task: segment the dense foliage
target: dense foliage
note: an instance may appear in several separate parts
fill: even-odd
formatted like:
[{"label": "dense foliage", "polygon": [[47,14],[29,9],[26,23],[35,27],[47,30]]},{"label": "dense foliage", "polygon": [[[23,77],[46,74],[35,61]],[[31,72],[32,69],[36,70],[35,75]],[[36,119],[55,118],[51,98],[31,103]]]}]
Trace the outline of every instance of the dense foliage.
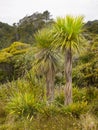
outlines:
[{"label": "dense foliage", "polygon": [[0,49],[4,48],[8,46],[13,42],[13,38],[14,28],[11,26],[7,24],[0,22]]},{"label": "dense foliage", "polygon": [[30,16],[26,16],[20,20],[19,21],[18,23],[14,23],[13,26],[7,25],[9,24],[1,23],[0,21],[0,49],[7,47],[13,43],[13,42],[18,41],[26,43],[33,44],[34,40],[34,33],[40,29],[46,26],[50,26],[53,22],[53,19],[51,17],[50,12],[48,12],[47,10],[42,13],[37,12],[35,13]]},{"label": "dense foliage", "polygon": [[[31,67],[30,61],[32,58],[32,57],[29,59],[28,60],[26,59],[30,52],[28,52],[32,49],[30,45],[28,44],[23,43],[19,42],[14,42],[12,45],[7,48],[1,50],[0,53],[0,82],[3,83],[7,81],[7,80],[11,81],[12,79],[16,79],[24,74],[26,69],[27,69],[27,70],[31,68],[30,65]],[[29,61],[29,65],[28,63]]]}]

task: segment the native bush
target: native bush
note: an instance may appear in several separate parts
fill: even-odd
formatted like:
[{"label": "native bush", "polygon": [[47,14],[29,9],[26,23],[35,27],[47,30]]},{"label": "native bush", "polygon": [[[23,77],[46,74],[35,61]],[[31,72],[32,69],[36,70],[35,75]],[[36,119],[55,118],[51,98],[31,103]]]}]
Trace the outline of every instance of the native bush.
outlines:
[{"label": "native bush", "polygon": [[30,117],[34,116],[39,112],[42,105],[43,104],[38,101],[37,102],[33,94],[31,93],[27,93],[27,92],[25,93],[15,93],[11,98],[8,103],[6,109],[7,107],[7,109],[9,113],[10,114],[17,117],[28,117],[32,118]]},{"label": "native bush", "polygon": [[74,103],[69,105],[70,106],[62,107],[61,111],[60,109],[61,114],[67,115],[71,115],[75,117],[80,117],[81,114],[86,113],[88,112],[89,108],[87,102],[78,102]]},{"label": "native bush", "polygon": [[64,105],[64,93],[60,93],[57,97],[56,95],[55,101],[56,105],[60,106]]},{"label": "native bush", "polygon": [[73,102],[79,102],[86,101],[86,97],[87,99],[86,94],[86,88],[81,88],[81,89],[77,87],[74,87],[73,90]]},{"label": "native bush", "polygon": [[24,75],[26,71],[27,69],[28,71],[31,67],[31,63],[32,59],[33,56],[31,56],[31,52],[30,54],[32,48],[31,47],[29,44],[22,43],[20,42],[13,42],[15,43],[11,44],[12,45],[0,51],[0,82],[4,83],[5,82],[9,80],[12,81],[10,80],[17,79],[19,77]]},{"label": "native bush", "polygon": [[95,87],[90,87],[85,89],[86,91],[86,99],[90,104],[92,101],[96,102],[94,101],[98,101],[98,89]]}]

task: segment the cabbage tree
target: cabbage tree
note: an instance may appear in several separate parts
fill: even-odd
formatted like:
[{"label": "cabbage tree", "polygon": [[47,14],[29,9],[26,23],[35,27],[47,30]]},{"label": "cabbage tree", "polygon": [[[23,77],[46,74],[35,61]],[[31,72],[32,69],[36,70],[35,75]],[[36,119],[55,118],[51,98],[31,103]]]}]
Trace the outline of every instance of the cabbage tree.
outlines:
[{"label": "cabbage tree", "polygon": [[53,36],[51,34],[51,29],[45,29],[47,28],[43,29],[39,31],[35,34],[36,45],[35,49],[36,48],[35,58],[36,60],[35,65],[37,69],[38,72],[40,70],[43,75],[44,73],[44,75],[46,79],[46,90],[48,101],[50,101],[50,102],[54,100],[54,85],[55,75],[57,68],[59,64],[59,62],[60,56],[58,52],[52,48],[51,44],[53,41]]},{"label": "cabbage tree", "polygon": [[82,29],[84,24],[83,23],[83,17],[81,16],[75,17],[71,16],[67,16],[64,18],[60,18],[60,17],[56,19],[56,20],[53,31],[54,39],[53,45],[56,47],[58,47],[64,52],[65,62],[64,68],[66,81],[65,94],[65,105],[70,105],[68,104],[72,103],[72,59],[73,51],[79,51],[79,48],[80,50],[82,44],[81,43],[83,36],[82,38],[82,33],[83,29]]}]

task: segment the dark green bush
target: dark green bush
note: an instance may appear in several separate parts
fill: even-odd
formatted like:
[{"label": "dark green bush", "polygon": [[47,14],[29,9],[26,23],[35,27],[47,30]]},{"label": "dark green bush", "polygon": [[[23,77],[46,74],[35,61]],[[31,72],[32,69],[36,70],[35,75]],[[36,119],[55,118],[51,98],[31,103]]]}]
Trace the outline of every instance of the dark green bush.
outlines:
[{"label": "dark green bush", "polygon": [[86,89],[85,88],[79,89],[78,87],[74,87],[73,90],[73,102],[77,102],[86,101]]},{"label": "dark green bush", "polygon": [[95,87],[90,87],[85,89],[86,91],[86,99],[90,104],[93,100],[93,102],[98,101],[98,89]]}]

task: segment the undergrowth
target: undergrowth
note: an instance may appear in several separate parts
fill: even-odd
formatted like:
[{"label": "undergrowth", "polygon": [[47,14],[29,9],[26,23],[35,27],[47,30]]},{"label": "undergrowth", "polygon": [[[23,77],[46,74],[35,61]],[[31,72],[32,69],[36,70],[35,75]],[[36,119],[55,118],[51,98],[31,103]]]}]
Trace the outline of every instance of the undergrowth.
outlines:
[{"label": "undergrowth", "polygon": [[43,81],[39,82],[35,80],[34,81],[34,77],[30,77],[30,80],[29,78],[25,79],[18,79],[17,81],[13,81],[6,84],[0,86],[0,130],[97,130],[98,126],[98,122],[97,124],[98,118],[98,89],[93,87],[89,88],[82,88],[80,89],[76,87],[73,88],[73,102],[72,104],[68,106],[64,106],[64,95],[63,91],[58,91],[60,90],[56,88],[56,90],[55,99],[53,103],[49,104],[47,101],[45,87],[44,83],[44,79],[40,79]]}]

